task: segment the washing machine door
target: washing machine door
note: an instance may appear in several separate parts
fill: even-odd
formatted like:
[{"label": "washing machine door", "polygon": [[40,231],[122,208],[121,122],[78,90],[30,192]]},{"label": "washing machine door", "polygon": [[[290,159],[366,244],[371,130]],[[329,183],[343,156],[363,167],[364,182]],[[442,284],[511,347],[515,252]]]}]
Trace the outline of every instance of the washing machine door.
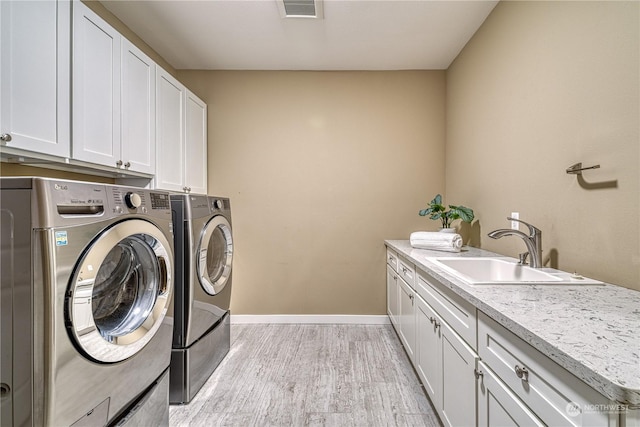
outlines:
[{"label": "washing machine door", "polygon": [[231,272],[233,253],[233,242],[230,223],[223,215],[216,215],[208,222],[203,229],[198,247],[197,271],[202,287],[207,294],[215,295],[221,291],[225,287],[229,280]]},{"label": "washing machine door", "polygon": [[105,363],[115,363],[126,359],[136,354],[152,339],[166,316],[172,290],[173,254],[169,241],[157,227],[145,220],[133,219],[118,223],[101,233],[88,247],[74,270],[67,299],[67,317],[72,337],[83,354],[94,361]]}]

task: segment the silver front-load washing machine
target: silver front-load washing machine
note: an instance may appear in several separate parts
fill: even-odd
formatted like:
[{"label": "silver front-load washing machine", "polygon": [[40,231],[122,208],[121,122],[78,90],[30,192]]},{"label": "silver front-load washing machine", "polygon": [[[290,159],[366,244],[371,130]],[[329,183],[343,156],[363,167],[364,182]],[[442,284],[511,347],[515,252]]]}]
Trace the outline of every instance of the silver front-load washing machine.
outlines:
[{"label": "silver front-load washing machine", "polygon": [[2,397],[1,425],[87,426],[122,425],[168,425],[168,373],[173,325],[170,304],[173,292],[173,242],[169,193],[119,186],[37,178],[1,178],[0,183],[1,240],[2,247],[0,303],[2,307],[1,367]]},{"label": "silver front-load washing machine", "polygon": [[230,202],[227,198],[188,194],[171,194],[171,201],[175,229],[176,279],[174,306],[175,317],[170,375],[170,402],[176,404],[188,403],[201,388],[228,352],[230,347],[230,325],[229,312],[231,292],[233,249]]}]

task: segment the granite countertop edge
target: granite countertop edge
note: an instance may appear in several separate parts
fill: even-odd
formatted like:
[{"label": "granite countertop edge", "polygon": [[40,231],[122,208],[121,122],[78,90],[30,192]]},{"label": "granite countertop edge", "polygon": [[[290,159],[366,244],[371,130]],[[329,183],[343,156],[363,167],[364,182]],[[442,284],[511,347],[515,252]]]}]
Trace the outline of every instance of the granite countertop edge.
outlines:
[{"label": "granite countertop edge", "polygon": [[[640,405],[640,358],[637,366],[638,374],[635,380],[638,384],[624,384],[617,378],[607,374],[605,366],[600,369],[577,351],[565,351],[541,336],[543,331],[521,323],[499,309],[495,308],[487,298],[483,298],[481,294],[488,289],[493,288],[506,289],[504,285],[494,285],[470,286],[428,259],[438,257],[506,257],[480,248],[464,247],[462,252],[456,253],[412,248],[408,240],[384,240],[385,245],[397,251],[399,255],[414,264],[417,268],[454,292],[558,364],[606,397],[616,402],[635,407]],[[611,288],[627,291],[634,296],[640,298],[640,292],[613,285],[605,284],[606,289],[598,286],[606,292]],[[536,287],[536,292],[545,292],[546,285],[506,285],[512,288],[525,286],[531,288]],[[639,320],[636,330],[640,330]]]}]

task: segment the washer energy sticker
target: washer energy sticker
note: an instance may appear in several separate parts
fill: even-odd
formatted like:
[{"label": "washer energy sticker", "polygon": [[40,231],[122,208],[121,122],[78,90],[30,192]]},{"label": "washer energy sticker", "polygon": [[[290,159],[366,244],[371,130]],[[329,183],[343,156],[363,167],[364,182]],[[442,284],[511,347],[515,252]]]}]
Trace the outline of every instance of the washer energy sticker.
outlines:
[{"label": "washer energy sticker", "polygon": [[63,246],[68,245],[67,231],[58,231],[56,232],[55,233],[55,242],[56,246]]}]

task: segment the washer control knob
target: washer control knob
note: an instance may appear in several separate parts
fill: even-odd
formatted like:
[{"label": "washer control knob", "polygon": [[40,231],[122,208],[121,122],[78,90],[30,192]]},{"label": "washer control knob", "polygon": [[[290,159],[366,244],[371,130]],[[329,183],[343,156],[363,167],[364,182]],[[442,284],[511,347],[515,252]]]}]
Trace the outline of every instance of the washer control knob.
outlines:
[{"label": "washer control knob", "polygon": [[124,197],[126,205],[131,209],[135,209],[139,207],[142,203],[142,200],[140,196],[136,193],[132,192],[128,192]]},{"label": "washer control knob", "polygon": [[219,209],[223,209],[224,205],[222,200],[219,199],[214,201],[216,202],[215,203],[214,202],[215,208]]}]

